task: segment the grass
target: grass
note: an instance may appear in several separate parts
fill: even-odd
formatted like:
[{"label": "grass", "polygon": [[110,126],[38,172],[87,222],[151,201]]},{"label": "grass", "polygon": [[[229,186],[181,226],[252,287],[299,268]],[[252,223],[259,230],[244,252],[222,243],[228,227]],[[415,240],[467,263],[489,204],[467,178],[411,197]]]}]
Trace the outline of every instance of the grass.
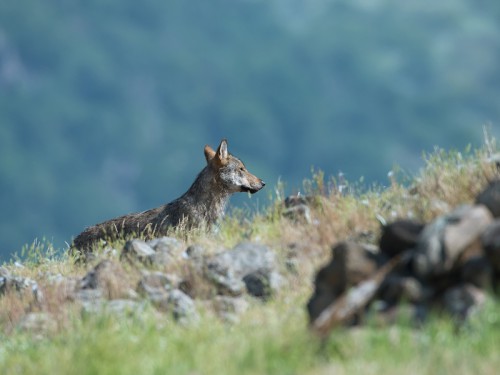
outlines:
[{"label": "grass", "polygon": [[[426,166],[417,176],[409,177],[402,173],[393,173],[388,188],[375,187],[367,191],[348,184],[341,192],[337,180],[326,181],[323,173],[316,173],[305,185],[308,193],[317,196],[312,208],[313,223],[307,224],[295,223],[281,217],[283,195],[278,188],[272,206],[249,219],[244,212],[235,213],[226,219],[216,236],[193,235],[187,243],[200,243],[210,253],[222,247],[229,248],[243,240],[264,242],[275,250],[285,279],[285,287],[270,301],[265,303],[249,298],[249,307],[236,323],[226,323],[217,318],[204,299],[195,300],[201,317],[197,322],[186,325],[178,324],[169,316],[148,305],[141,312],[116,316],[105,312],[98,314],[82,314],[74,303],[68,302],[68,289],[51,281],[51,277],[59,274],[74,280],[81,278],[92,265],[75,264],[66,256],[58,256],[49,243],[40,242],[26,248],[21,268],[12,263],[5,265],[12,273],[36,280],[44,294],[43,302],[35,304],[30,293],[11,292],[0,297],[0,374],[180,374],[312,374],[446,374],[496,374],[500,365],[500,302],[493,299],[464,326],[458,327],[448,316],[434,316],[422,328],[416,328],[403,317],[397,325],[385,326],[372,322],[361,328],[335,330],[326,342],[321,342],[308,331],[305,305],[311,294],[314,271],[329,258],[331,245],[337,241],[362,235],[365,240],[376,242],[380,220],[390,221],[398,217],[410,217],[427,221],[462,203],[471,203],[476,195],[497,173],[495,166],[485,161],[491,149],[446,152],[440,149],[424,157]],[[28,311],[49,313],[56,318],[56,328],[50,331],[34,332],[21,329],[19,323]],[[128,278],[128,284],[135,285],[138,271],[124,263],[121,275]],[[296,267],[293,272],[287,271],[285,263],[294,256]],[[210,296],[210,291],[202,290],[200,296]],[[100,257],[114,257],[109,254]]]}]

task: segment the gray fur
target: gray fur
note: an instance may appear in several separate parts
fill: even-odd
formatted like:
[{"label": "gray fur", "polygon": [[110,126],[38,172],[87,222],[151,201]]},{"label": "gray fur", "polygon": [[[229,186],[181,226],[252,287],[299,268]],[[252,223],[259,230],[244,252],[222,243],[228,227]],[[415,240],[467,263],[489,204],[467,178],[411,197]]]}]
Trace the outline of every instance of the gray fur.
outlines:
[{"label": "gray fur", "polygon": [[177,227],[188,230],[199,228],[209,228],[223,217],[230,195],[236,192],[247,192],[254,193],[261,189],[265,184],[262,180],[248,172],[241,161],[227,152],[227,143],[223,139],[216,153],[209,146],[205,146],[205,154],[207,161],[207,165],[199,174],[192,185],[184,195],[169,203],[147,211],[125,215],[87,228],[73,240],[72,251],[79,251],[84,254],[91,252],[94,246],[101,240],[110,240],[133,235],[139,235],[150,238],[166,235],[169,229]]}]

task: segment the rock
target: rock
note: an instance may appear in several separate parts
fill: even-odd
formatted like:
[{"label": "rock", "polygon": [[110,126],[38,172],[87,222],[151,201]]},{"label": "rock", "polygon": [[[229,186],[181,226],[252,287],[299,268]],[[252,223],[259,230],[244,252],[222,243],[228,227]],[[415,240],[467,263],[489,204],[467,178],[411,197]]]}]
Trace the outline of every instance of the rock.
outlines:
[{"label": "rock", "polygon": [[172,290],[177,287],[180,281],[176,276],[164,274],[165,273],[157,272],[144,272],[143,276],[139,282],[137,287],[137,291],[142,295],[148,297],[154,304],[159,305],[163,304],[168,298],[168,292]]},{"label": "rock", "polygon": [[449,289],[443,294],[443,301],[445,310],[455,317],[465,321],[471,314],[482,306],[483,306],[486,300],[486,295],[484,291],[470,284],[462,284]]},{"label": "rock", "polygon": [[174,259],[178,258],[181,253],[184,246],[182,242],[174,238],[168,237],[162,237],[147,242],[147,244],[153,249],[155,253],[151,257],[151,261],[156,264],[163,265],[170,264]]},{"label": "rock", "polygon": [[271,285],[277,284],[281,281],[277,280],[272,280],[273,277],[276,277],[276,273],[272,272],[271,273],[263,271],[257,271],[252,273],[248,274],[243,277],[243,282],[245,283],[247,291],[250,295],[261,298],[265,300],[269,299],[271,297],[273,290]]},{"label": "rock", "polygon": [[493,216],[496,218],[500,217],[500,181],[499,179],[491,181],[487,187],[477,196],[475,201],[477,204],[481,204],[487,207]]},{"label": "rock", "polygon": [[236,298],[227,296],[216,296],[213,301],[213,305],[216,312],[219,317],[224,321],[231,323],[236,323],[239,319],[239,315],[245,312],[248,308],[248,303],[245,299],[240,297]]},{"label": "rock", "polygon": [[93,299],[104,298],[108,299],[131,298],[137,298],[135,291],[130,286],[130,278],[122,267],[122,265],[116,262],[108,260],[104,260],[98,264],[83,277],[79,284],[77,294],[77,299]]},{"label": "rock", "polygon": [[200,245],[195,244],[188,247],[185,252],[187,258],[192,259],[202,259],[204,255],[206,252],[204,248]]},{"label": "rock", "polygon": [[418,241],[419,236],[425,226],[423,223],[408,219],[401,219],[382,227],[382,233],[379,242],[380,251],[389,257],[395,256],[406,250],[414,248]]},{"label": "rock", "polygon": [[449,214],[439,217],[425,227],[420,235],[412,263],[413,270],[416,276],[425,280],[445,276],[462,265],[468,258],[475,256],[481,253],[480,237],[482,233],[492,221],[492,217],[489,211],[482,205],[474,206],[461,206]]},{"label": "rock", "polygon": [[135,239],[127,241],[125,245],[121,255],[121,259],[125,259],[133,261],[137,260],[145,264],[150,265],[154,262],[156,254],[155,250],[143,240]]},{"label": "rock", "polygon": [[249,293],[258,297],[267,297],[278,288],[280,277],[276,270],[275,258],[274,254],[267,246],[253,243],[241,243],[231,250],[220,253],[208,260],[205,269],[205,275],[210,280],[218,287],[219,293],[235,296],[241,295],[246,289]]},{"label": "rock", "polygon": [[199,317],[194,303],[193,299],[178,289],[175,289],[171,291],[167,301],[167,307],[173,314],[175,320],[181,323],[187,323],[197,321]]},{"label": "rock", "polygon": [[371,248],[352,242],[342,242],[332,247],[332,260],[317,273],[314,284],[315,290],[313,295],[307,305],[310,321],[314,321],[321,313],[328,306],[351,286],[354,286],[370,278],[377,270],[383,262],[384,258],[381,254],[373,252]]},{"label": "rock", "polygon": [[31,279],[12,275],[6,268],[2,267],[0,270],[0,296],[13,291],[21,294],[27,291],[30,291],[36,303],[42,302],[43,298],[43,294],[38,285],[37,282]]}]

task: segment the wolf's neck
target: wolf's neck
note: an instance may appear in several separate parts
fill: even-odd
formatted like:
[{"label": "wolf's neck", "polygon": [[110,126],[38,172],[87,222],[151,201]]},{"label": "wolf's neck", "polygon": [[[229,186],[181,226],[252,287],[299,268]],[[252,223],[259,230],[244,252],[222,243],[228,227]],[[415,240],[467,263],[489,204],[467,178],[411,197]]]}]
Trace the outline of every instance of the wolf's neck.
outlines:
[{"label": "wolf's neck", "polygon": [[198,214],[210,222],[215,221],[223,216],[231,193],[218,181],[214,172],[207,166],[199,174],[189,189],[182,197],[196,207]]}]

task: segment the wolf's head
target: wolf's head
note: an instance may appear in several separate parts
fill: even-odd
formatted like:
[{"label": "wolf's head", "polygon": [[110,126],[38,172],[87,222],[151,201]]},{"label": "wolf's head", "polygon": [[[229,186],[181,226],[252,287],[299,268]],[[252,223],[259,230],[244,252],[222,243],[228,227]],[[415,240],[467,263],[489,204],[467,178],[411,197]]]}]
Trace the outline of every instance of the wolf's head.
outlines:
[{"label": "wolf's head", "polygon": [[224,138],[215,152],[210,146],[206,145],[204,151],[208,166],[216,171],[216,175],[223,187],[232,193],[239,192],[249,192],[253,194],[262,189],[265,185],[264,181],[249,172],[241,160],[230,154],[227,149],[227,142]]}]

